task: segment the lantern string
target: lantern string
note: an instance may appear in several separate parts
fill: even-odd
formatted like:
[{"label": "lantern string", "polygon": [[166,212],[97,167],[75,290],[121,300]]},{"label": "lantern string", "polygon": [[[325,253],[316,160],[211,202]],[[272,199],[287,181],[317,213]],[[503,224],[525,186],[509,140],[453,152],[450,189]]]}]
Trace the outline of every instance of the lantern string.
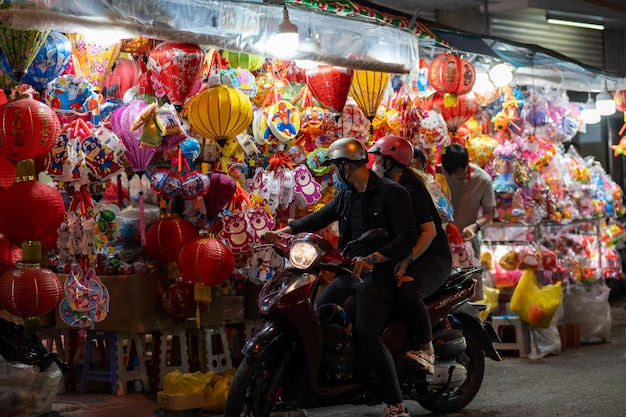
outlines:
[{"label": "lantern string", "polygon": [[142,246],[145,247],[146,243],[145,217],[144,210],[144,195],[142,181],[142,176],[140,172],[139,177],[139,185],[140,189],[139,194],[139,199],[140,221],[140,233]]}]

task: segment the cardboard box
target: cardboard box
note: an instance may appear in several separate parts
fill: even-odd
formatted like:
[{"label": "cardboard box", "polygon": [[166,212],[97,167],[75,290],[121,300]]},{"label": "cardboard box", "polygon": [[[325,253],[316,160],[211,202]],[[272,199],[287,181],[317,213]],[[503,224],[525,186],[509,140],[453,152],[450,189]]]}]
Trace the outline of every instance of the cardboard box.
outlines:
[{"label": "cardboard box", "polygon": [[[94,329],[99,330],[127,333],[146,333],[171,328],[174,320],[166,313],[161,304],[162,294],[169,284],[166,273],[155,274],[98,276],[109,292],[109,312],[105,319],[95,324]],[[55,326],[60,329],[77,329],[66,324],[61,318],[57,307],[55,314]],[[68,275],[59,274],[58,276],[63,286]]]},{"label": "cardboard box", "polygon": [[179,394],[165,394],[163,390],[157,393],[157,406],[161,409],[172,411],[181,411],[202,408],[204,399],[203,391],[197,391],[189,393]]},{"label": "cardboard box", "polygon": [[212,300],[207,310],[201,316],[201,324],[204,326],[220,326],[224,324],[242,323],[245,319],[244,315],[245,311],[245,300],[243,296],[226,296],[218,295],[219,291],[213,290],[212,296]]}]

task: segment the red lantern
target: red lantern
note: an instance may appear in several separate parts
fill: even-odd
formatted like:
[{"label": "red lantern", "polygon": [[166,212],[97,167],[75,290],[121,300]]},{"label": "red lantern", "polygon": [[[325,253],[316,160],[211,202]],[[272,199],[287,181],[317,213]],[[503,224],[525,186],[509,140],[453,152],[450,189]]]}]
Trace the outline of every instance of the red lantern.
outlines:
[{"label": "red lantern", "polygon": [[187,220],[178,217],[173,214],[168,217],[163,217],[149,228],[146,234],[146,244],[145,248],[146,252],[150,257],[163,264],[167,265],[178,260],[178,256],[183,246],[198,236],[198,230],[192,223]]},{"label": "red lantern", "polygon": [[13,244],[4,236],[0,234],[0,274],[13,267],[15,267],[17,261],[22,260],[22,252],[21,248]]},{"label": "red lantern", "polygon": [[55,143],[60,130],[60,122],[53,109],[41,102],[30,98],[20,98],[6,103],[0,107],[0,154],[14,163],[24,159],[34,158],[46,155]]},{"label": "red lantern", "polygon": [[204,60],[204,54],[202,50],[198,45],[186,43],[174,42],[163,42],[151,50],[149,54],[149,66],[155,75],[157,79],[162,85],[167,97],[172,104],[182,105],[201,74]]},{"label": "red lantern", "polygon": [[0,233],[7,237],[13,244],[20,245],[24,241],[47,241],[52,234],[56,232],[63,220],[65,208],[63,200],[59,192],[53,187],[35,180],[34,165],[32,160],[18,162],[18,172],[14,184],[0,192]]},{"label": "red lantern", "polygon": [[616,104],[616,110],[622,112],[626,112],[626,90],[618,90],[613,93],[613,97]]},{"label": "red lantern", "polygon": [[162,305],[165,311],[171,316],[176,319],[184,319],[194,317],[196,313],[196,307],[200,308],[200,312],[204,312],[208,307],[208,303],[204,302],[198,302],[194,300],[194,283],[186,280],[182,280],[172,283],[164,292],[162,298]]},{"label": "red lantern", "polygon": [[446,106],[446,100],[445,95],[439,93],[435,93],[425,101],[425,106],[427,110],[434,110],[442,114],[449,131],[454,133],[456,129],[477,112],[477,105],[475,100],[473,94],[464,94],[458,96],[456,105],[450,106]]},{"label": "red lantern", "polygon": [[323,107],[327,109],[336,116],[340,115],[345,105],[349,93],[354,71],[347,68],[321,65],[314,69],[306,70],[306,83],[313,94]]},{"label": "red lantern", "polygon": [[5,309],[10,313],[25,318],[39,316],[54,309],[62,299],[63,293],[60,282],[55,273],[48,269],[40,267],[38,263],[28,263],[18,262],[16,266],[4,272],[0,277],[0,309]]},{"label": "red lantern", "polygon": [[210,173],[209,178],[210,182],[208,191],[203,196],[207,215],[211,217],[216,217],[222,210],[232,199],[236,190],[236,182],[229,176],[222,172],[215,171]]},{"label": "red lantern", "polygon": [[195,284],[214,285],[224,282],[231,276],[234,268],[234,256],[231,250],[215,237],[201,236],[184,245],[179,254],[178,263],[180,273],[183,279],[191,281]]},{"label": "red lantern", "polygon": [[106,98],[116,98],[121,99],[124,97],[124,93],[130,88],[138,85],[142,72],[140,64],[136,61],[131,59],[119,58],[116,63],[114,69],[108,73],[103,83],[103,94],[106,87]]},{"label": "red lantern", "polygon": [[431,86],[439,93],[446,94],[446,93],[459,95],[469,93],[474,85],[475,79],[475,71],[473,65],[454,54],[445,53],[433,59],[428,71],[428,80]]}]

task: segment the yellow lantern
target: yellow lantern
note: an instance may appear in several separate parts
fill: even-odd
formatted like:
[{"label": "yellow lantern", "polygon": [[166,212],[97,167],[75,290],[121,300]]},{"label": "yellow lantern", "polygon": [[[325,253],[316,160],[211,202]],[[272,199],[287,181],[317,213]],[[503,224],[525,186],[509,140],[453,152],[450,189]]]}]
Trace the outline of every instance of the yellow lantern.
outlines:
[{"label": "yellow lantern", "polygon": [[227,87],[223,85],[215,85],[194,97],[189,104],[187,117],[191,127],[199,134],[208,139],[212,139],[220,143],[224,143],[229,139],[243,132],[252,121],[253,114],[252,105],[248,97],[237,89]]},{"label": "yellow lantern", "polygon": [[368,119],[372,120],[384,95],[386,87],[391,74],[381,72],[365,70],[355,70],[351,83],[350,89],[350,93],[360,108]]}]

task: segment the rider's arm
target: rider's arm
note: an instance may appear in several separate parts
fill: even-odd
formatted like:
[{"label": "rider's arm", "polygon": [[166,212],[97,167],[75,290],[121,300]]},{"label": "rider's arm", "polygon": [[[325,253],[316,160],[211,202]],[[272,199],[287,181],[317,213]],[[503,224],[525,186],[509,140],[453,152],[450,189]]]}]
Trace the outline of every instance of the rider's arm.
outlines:
[{"label": "rider's arm", "polygon": [[385,196],[385,214],[391,223],[393,239],[378,250],[375,254],[381,262],[392,259],[398,259],[406,255],[417,242],[417,231],[412,203],[408,193],[402,186],[398,184],[388,185],[389,191]]},{"label": "rider's arm", "polygon": [[340,196],[343,192],[340,192],[327,204],[318,210],[308,215],[296,220],[290,222],[287,227],[291,228],[291,233],[295,234],[303,232],[314,232],[324,228],[339,218],[337,207]]}]

